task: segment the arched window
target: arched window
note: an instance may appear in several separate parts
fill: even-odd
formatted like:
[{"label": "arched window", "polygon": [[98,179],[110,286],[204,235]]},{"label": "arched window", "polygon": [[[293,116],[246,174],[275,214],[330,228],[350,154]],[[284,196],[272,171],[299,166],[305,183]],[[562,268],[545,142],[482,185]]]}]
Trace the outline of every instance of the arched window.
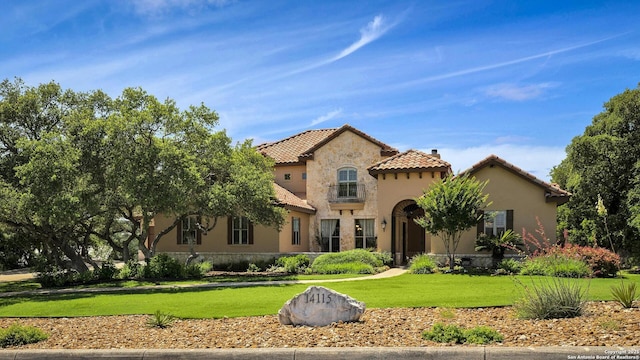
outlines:
[{"label": "arched window", "polygon": [[343,168],[338,170],[338,198],[344,198],[357,197],[357,169],[348,167],[350,168]]}]

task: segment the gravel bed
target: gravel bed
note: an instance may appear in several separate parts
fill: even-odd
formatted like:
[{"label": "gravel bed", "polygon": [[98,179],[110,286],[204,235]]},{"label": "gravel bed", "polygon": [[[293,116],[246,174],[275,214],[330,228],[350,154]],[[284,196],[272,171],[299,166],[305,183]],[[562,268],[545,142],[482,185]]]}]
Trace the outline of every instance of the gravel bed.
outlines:
[{"label": "gravel bed", "polygon": [[421,332],[437,322],[454,323],[464,327],[489,326],[504,335],[504,341],[491,346],[640,346],[640,308],[626,309],[614,302],[594,302],[588,304],[584,315],[578,318],[546,320],[520,320],[515,318],[513,309],[509,307],[469,309],[419,308],[367,309],[359,323],[338,323],[319,328],[286,326],[280,325],[276,316],[194,320],[176,320],[171,327],[161,329],[147,327],[148,315],[65,318],[0,318],[0,327],[6,327],[14,323],[36,326],[50,334],[49,339],[39,343],[27,345],[21,348],[41,349],[174,349],[288,347],[384,347],[451,346],[422,340]]}]

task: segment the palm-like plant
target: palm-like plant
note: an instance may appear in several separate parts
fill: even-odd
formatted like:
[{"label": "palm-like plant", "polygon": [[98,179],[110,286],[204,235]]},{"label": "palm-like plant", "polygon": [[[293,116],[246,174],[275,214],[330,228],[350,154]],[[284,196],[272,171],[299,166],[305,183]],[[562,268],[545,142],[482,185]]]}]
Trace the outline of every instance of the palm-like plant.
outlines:
[{"label": "palm-like plant", "polygon": [[512,229],[508,229],[499,236],[489,236],[483,233],[479,235],[475,242],[475,251],[491,251],[494,263],[499,263],[504,257],[505,250],[522,250],[523,244],[522,240],[519,234],[514,233]]}]

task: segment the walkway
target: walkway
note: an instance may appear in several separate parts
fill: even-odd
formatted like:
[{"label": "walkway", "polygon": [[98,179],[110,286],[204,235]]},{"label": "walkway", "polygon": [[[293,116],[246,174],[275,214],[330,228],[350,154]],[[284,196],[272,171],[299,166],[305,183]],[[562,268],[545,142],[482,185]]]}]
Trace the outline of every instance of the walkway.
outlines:
[{"label": "walkway", "polygon": [[[26,291],[0,293],[0,297],[9,297],[31,295],[45,295],[58,294],[81,293],[120,292],[127,292],[166,289],[210,288],[237,287],[266,286],[281,285],[324,283],[369,280],[393,277],[401,275],[408,271],[403,268],[392,268],[384,272],[373,275],[353,278],[318,280],[286,280],[243,282],[216,282],[200,284],[168,285],[156,285],[132,287],[83,288],[42,289]],[[0,273],[0,282],[5,281],[20,281],[18,280],[7,280],[10,279],[19,278],[18,274],[23,276],[23,280],[33,278],[33,274],[26,272],[19,274],[6,273]]]}]

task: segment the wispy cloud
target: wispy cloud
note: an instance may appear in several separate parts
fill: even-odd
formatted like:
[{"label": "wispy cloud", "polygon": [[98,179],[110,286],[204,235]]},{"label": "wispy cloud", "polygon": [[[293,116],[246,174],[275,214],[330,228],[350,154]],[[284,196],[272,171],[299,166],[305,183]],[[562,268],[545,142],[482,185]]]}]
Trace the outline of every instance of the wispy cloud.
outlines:
[{"label": "wispy cloud", "polygon": [[334,110],[315,119],[311,122],[310,126],[314,126],[322,123],[332,119],[338,116],[342,113],[342,109],[340,108],[335,110]]},{"label": "wispy cloud", "polygon": [[500,98],[513,101],[524,101],[540,97],[546,89],[552,88],[558,86],[558,84],[547,82],[548,83],[543,83],[527,85],[521,85],[506,83],[497,84],[486,88],[484,92],[486,96],[494,98]]},{"label": "wispy cloud", "polygon": [[504,67],[518,64],[563,53],[594,45],[600,43],[622,36],[627,33],[624,33],[572,46],[565,47],[560,49],[545,52],[529,56],[516,59],[483,66],[475,67],[458,71],[423,78],[408,82],[401,85],[406,86],[416,85],[430,82],[448,79],[480,72],[497,69]]},{"label": "wispy cloud", "polygon": [[367,24],[368,25],[360,30],[361,38],[343,50],[336,56],[327,62],[334,62],[351,54],[370,43],[376,40],[386,33],[391,28],[397,24],[394,23],[390,24],[382,15],[376,15],[372,21]]},{"label": "wispy cloud", "polygon": [[233,2],[235,0],[134,0],[133,4],[135,12],[141,15],[156,16],[164,14],[172,9],[177,8],[184,10],[189,10],[198,9],[207,6],[222,7]]}]

